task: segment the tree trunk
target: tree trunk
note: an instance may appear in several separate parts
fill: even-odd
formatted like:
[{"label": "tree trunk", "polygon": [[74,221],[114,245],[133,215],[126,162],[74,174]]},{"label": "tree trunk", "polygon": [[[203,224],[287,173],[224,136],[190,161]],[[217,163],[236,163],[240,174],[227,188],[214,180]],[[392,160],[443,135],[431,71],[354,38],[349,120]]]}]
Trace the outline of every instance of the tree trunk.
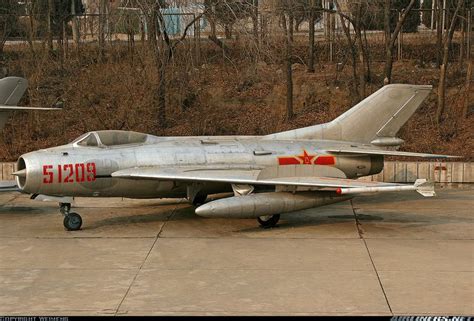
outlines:
[{"label": "tree trunk", "polygon": [[65,17],[62,17],[61,20],[61,26],[62,40],[61,38],[63,53],[63,60],[67,59],[68,55],[68,42],[67,33],[66,22]]},{"label": "tree trunk", "polygon": [[29,21],[28,26],[28,42],[30,49],[33,54],[35,53],[34,48],[33,42],[34,40],[34,20],[33,7],[31,7],[28,14]]},{"label": "tree trunk", "polygon": [[464,99],[463,103],[463,117],[465,118],[469,117],[468,116],[469,103],[471,102],[470,97],[472,95],[471,90],[471,80],[472,74],[473,62],[471,59],[468,63],[466,79],[465,88],[465,94],[463,98]]},{"label": "tree trunk", "polygon": [[226,24],[224,27],[225,35],[226,39],[231,39],[232,37],[232,29],[231,25]]},{"label": "tree trunk", "polygon": [[390,44],[391,40],[390,23],[390,18],[391,0],[384,0],[384,24],[385,46],[385,66],[384,70],[385,76],[384,81],[384,85],[391,83],[391,75],[393,64],[393,48]]},{"label": "tree trunk", "polygon": [[372,78],[371,77],[370,58],[370,53],[368,47],[368,43],[367,39],[366,30],[364,29],[363,33],[364,37],[363,48],[363,52],[365,64],[365,79],[367,82],[371,82]]},{"label": "tree trunk", "polygon": [[163,61],[160,62],[158,67],[159,71],[159,77],[160,77],[159,81],[158,90],[156,91],[158,103],[158,123],[162,129],[166,126],[166,71],[167,65],[165,62],[168,58],[162,57]]},{"label": "tree trunk", "polygon": [[312,0],[311,3],[310,11],[309,24],[309,54],[308,67],[307,71],[312,73],[315,71],[314,66],[315,43],[315,13],[313,3],[314,5],[314,0]]},{"label": "tree trunk", "polygon": [[462,65],[463,65],[464,61],[464,53],[465,47],[464,49],[465,41],[465,20],[464,18],[465,16],[464,1],[462,5],[462,10],[461,14],[463,17],[461,20],[461,27],[460,25],[461,31],[460,47],[459,56],[459,64]]},{"label": "tree trunk", "polygon": [[357,69],[357,54],[355,44],[352,40],[350,30],[350,23],[348,20],[348,25],[346,25],[345,20],[346,19],[342,13],[339,4],[337,0],[335,2],[336,6],[341,22],[342,27],[347,40],[347,44],[350,49],[351,53],[352,70],[353,76],[353,91],[357,95],[354,97],[353,95],[353,103],[357,103],[362,99],[359,94],[359,81]]},{"label": "tree trunk", "polygon": [[363,45],[361,37],[361,32],[358,26],[357,28],[356,35],[356,39],[358,47],[359,60],[361,68],[363,69],[359,74],[359,90],[360,90],[359,94],[362,99],[365,98],[366,94],[366,65],[365,61]]},{"label": "tree trunk", "polygon": [[[154,37],[155,38],[151,39],[154,50],[153,51],[153,55],[158,76],[159,76],[157,88],[154,91],[154,103],[157,107],[158,116],[157,118],[159,126],[162,128],[166,127],[166,69],[168,65],[169,53],[169,46],[167,51],[164,47],[170,45],[162,38],[166,38],[166,34],[161,33],[160,30],[166,31],[165,26],[159,26],[159,22],[163,23],[160,11],[160,4],[154,4],[152,11],[152,26]],[[156,35],[160,39],[159,43]]]},{"label": "tree trunk", "polygon": [[438,87],[438,104],[437,109],[436,118],[438,125],[441,123],[442,118],[445,108],[446,77],[447,73],[448,64],[449,56],[449,48],[452,42],[455,26],[457,19],[457,15],[463,0],[457,0],[456,10],[452,16],[450,25],[449,29],[445,34],[443,42],[443,50],[442,63],[440,69],[440,77]]},{"label": "tree trunk", "polygon": [[53,50],[53,44],[52,17],[54,10],[54,1],[52,0],[48,0],[48,5],[47,24],[47,35],[48,49],[51,53]]},{"label": "tree trunk", "polygon": [[285,35],[286,55],[285,59],[286,65],[286,77],[287,89],[286,112],[286,121],[292,120],[293,116],[293,90],[292,67],[292,29],[293,25],[291,22],[292,17],[289,17],[288,22],[284,13],[282,15],[283,24]]},{"label": "tree trunk", "polygon": [[103,61],[105,52],[105,26],[106,16],[105,18],[106,12],[106,0],[99,0],[99,52],[99,61]]},{"label": "tree trunk", "polygon": [[436,67],[440,69],[441,62],[441,58],[442,54],[441,50],[442,46],[442,36],[443,32],[442,25],[442,18],[443,12],[441,2],[443,0],[435,0],[436,2],[437,9],[436,26],[437,30],[437,34],[436,49],[437,47],[436,56]]},{"label": "tree trunk", "polygon": [[72,0],[71,3],[72,24],[73,40],[77,48],[79,49],[80,38],[80,34],[79,25],[77,19],[76,1],[74,0]]},{"label": "tree trunk", "polygon": [[259,11],[258,9],[259,5],[259,1],[257,0],[253,0],[253,11],[252,15],[253,27],[253,32],[254,40],[258,48],[259,42],[259,34],[258,29],[259,31],[258,20]]},{"label": "tree trunk", "polygon": [[157,51],[158,51],[157,36],[156,32],[157,24],[157,17],[153,10],[152,12],[149,12],[146,16],[148,29],[147,27],[147,34],[148,32],[147,38],[148,46],[150,53],[154,56],[158,54]]},{"label": "tree trunk", "polygon": [[292,10],[289,10],[288,16],[289,14],[288,20],[289,24],[288,25],[288,30],[287,28],[290,44],[290,45],[293,43],[294,39],[294,16]]},{"label": "tree trunk", "polygon": [[361,3],[358,3],[358,8],[355,17],[355,23],[354,27],[355,31],[355,39],[357,44],[360,66],[362,70],[359,74],[359,90],[360,90],[359,94],[362,99],[366,97],[366,88],[365,65],[366,67],[365,60],[364,51],[362,39],[361,26],[361,20],[362,10]]},{"label": "tree trunk", "polygon": [[217,39],[216,28],[216,23],[215,19],[216,19],[215,5],[213,4],[211,7],[211,12],[209,18],[210,27],[211,31],[210,37]]},{"label": "tree trunk", "polygon": [[385,73],[384,84],[388,84],[391,83],[392,72],[393,64],[393,48],[405,21],[407,17],[414,5],[416,1],[412,0],[410,2],[404,10],[397,22],[393,33],[391,33],[390,26],[390,0],[385,0],[384,7],[384,22],[385,44],[386,48],[385,49],[386,56],[385,65]]}]

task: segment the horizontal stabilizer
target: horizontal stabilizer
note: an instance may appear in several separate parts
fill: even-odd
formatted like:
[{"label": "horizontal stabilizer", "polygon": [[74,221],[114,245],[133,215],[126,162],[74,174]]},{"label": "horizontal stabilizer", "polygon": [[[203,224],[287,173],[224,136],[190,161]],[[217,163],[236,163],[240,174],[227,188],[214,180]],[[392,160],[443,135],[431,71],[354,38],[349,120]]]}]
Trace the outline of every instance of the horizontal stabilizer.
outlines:
[{"label": "horizontal stabilizer", "polygon": [[23,95],[28,87],[28,83],[26,79],[18,77],[7,77],[0,80],[0,130],[3,129],[6,123],[11,115],[13,111],[30,111],[35,110],[39,111],[56,110],[62,110],[59,108],[27,107],[17,106]]},{"label": "horizontal stabilizer", "polygon": [[57,110],[61,110],[61,108],[47,107],[34,107],[20,106],[16,106],[0,105],[0,112],[5,111],[22,111],[37,110],[42,111]]},{"label": "horizontal stabilizer", "polygon": [[20,190],[15,182],[17,181],[0,181],[0,192],[21,191]]}]

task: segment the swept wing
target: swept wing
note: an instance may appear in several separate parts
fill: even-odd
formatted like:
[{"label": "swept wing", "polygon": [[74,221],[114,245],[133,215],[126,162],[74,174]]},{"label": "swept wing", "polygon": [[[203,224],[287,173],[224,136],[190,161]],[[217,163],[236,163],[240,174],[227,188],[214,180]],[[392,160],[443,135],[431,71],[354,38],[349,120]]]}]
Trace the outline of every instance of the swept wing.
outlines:
[{"label": "swept wing", "polygon": [[330,149],[326,149],[327,152],[335,154],[365,154],[374,155],[397,156],[418,157],[425,158],[459,158],[462,156],[443,155],[439,154],[419,153],[398,151],[386,150],[369,148],[353,147],[346,147],[344,148]]},{"label": "swept wing", "polygon": [[410,190],[415,190],[426,196],[433,196],[434,192],[425,180],[419,180],[413,185],[364,181],[361,181],[338,177],[301,177],[303,176],[289,177],[259,178],[260,170],[254,169],[216,169],[188,167],[156,167],[138,167],[116,171],[111,176],[116,178],[137,179],[151,179],[169,181],[206,182],[236,184],[282,186],[299,186],[333,190],[340,194],[354,194],[376,192]]}]

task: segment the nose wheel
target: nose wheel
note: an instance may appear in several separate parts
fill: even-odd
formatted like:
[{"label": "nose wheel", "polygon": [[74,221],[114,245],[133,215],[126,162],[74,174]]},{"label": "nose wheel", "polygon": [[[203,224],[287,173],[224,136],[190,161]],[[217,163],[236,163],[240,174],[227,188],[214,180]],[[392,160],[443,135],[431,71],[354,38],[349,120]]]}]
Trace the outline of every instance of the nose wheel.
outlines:
[{"label": "nose wheel", "polygon": [[64,217],[63,223],[65,228],[69,231],[75,231],[80,229],[82,225],[82,219],[80,215],[76,213],[70,213]]},{"label": "nose wheel", "polygon": [[60,203],[60,211],[64,216],[63,224],[66,230],[71,231],[75,231],[80,229],[82,225],[82,219],[80,215],[76,213],[72,212],[70,212],[71,206],[71,204],[67,203]]}]

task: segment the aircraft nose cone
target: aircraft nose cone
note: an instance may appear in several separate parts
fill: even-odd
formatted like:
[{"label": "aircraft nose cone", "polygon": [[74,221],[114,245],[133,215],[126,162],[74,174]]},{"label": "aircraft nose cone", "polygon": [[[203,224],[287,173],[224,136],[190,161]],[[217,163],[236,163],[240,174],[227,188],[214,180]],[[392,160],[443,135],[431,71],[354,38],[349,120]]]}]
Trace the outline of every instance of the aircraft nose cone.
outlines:
[{"label": "aircraft nose cone", "polygon": [[26,169],[21,169],[23,170],[16,171],[12,173],[12,175],[22,178],[26,178]]},{"label": "aircraft nose cone", "polygon": [[31,193],[35,193],[39,187],[40,183],[39,179],[41,175],[39,168],[39,164],[36,157],[30,153],[21,156],[17,162],[17,170],[13,174],[15,178],[17,185],[21,190]]}]

